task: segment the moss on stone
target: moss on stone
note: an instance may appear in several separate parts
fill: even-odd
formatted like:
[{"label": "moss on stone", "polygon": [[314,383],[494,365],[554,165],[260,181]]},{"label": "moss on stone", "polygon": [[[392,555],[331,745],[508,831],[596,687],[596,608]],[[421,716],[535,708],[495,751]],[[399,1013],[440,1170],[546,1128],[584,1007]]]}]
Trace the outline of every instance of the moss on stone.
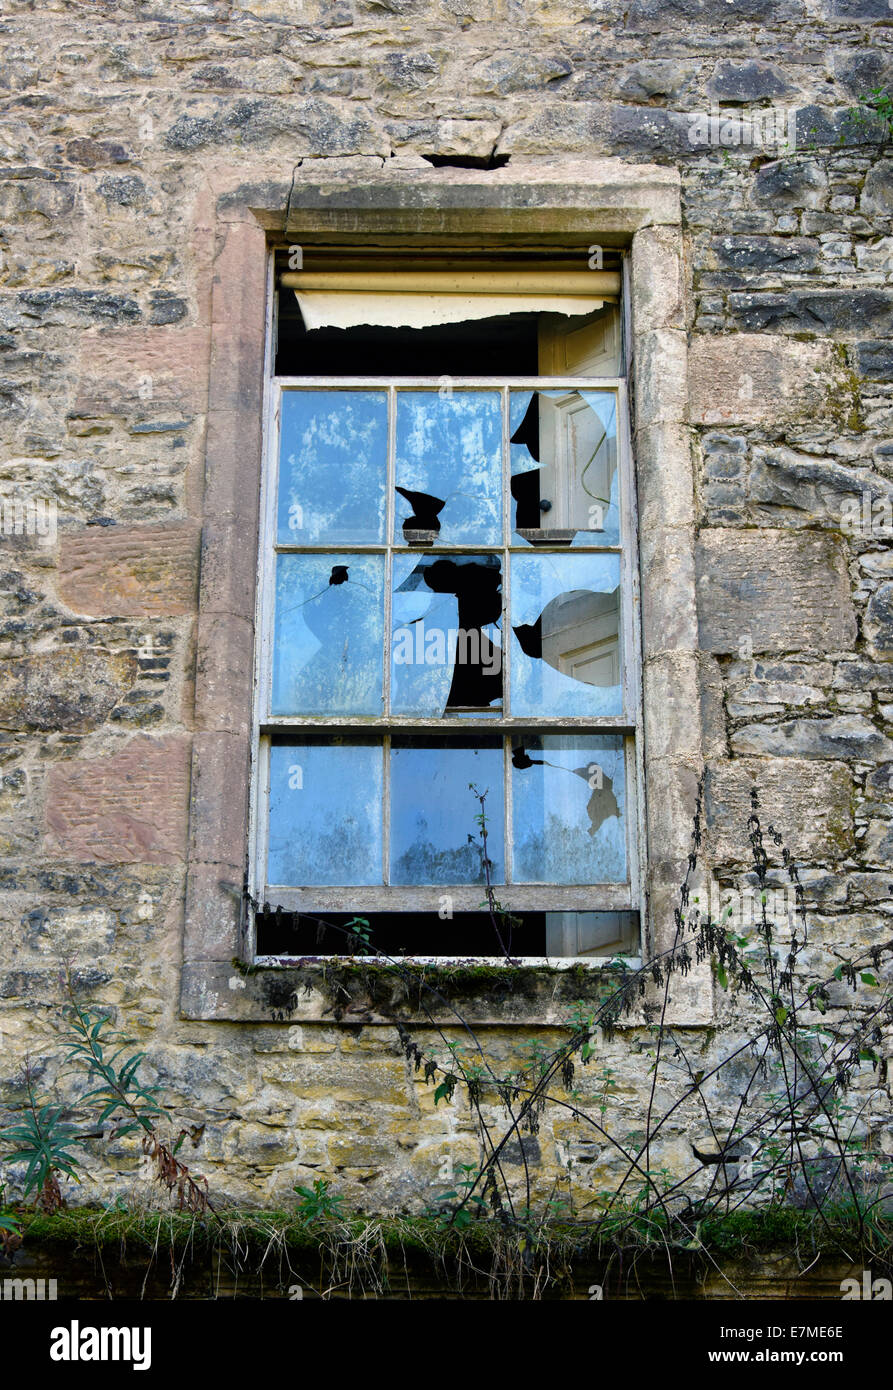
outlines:
[{"label": "moss on stone", "polygon": [[835,343],[833,349],[837,367],[836,377],[828,394],[829,413],[839,427],[853,433],[864,433],[867,428],[861,392],[864,381],[848,364],[846,349],[843,344]]}]

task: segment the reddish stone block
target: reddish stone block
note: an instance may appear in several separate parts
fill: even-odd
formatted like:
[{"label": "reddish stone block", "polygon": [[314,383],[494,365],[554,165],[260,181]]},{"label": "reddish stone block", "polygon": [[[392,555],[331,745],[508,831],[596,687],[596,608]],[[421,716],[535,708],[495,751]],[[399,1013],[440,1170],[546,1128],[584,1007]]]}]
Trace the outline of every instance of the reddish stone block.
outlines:
[{"label": "reddish stone block", "polygon": [[197,604],[199,533],[195,523],[185,522],[168,525],[94,530],[61,538],[59,564],[59,597],[73,612],[96,617],[170,617],[194,612]]},{"label": "reddish stone block", "polygon": [[45,850],[50,855],[81,862],[169,864],[186,859],[190,748],[188,739],[172,737],[157,740],[140,736],[131,740],[121,752],[105,757],[54,764],[49,770],[45,818]]},{"label": "reddish stone block", "polygon": [[258,525],[262,440],[262,420],[259,408],[255,411],[213,411],[208,416],[206,437],[204,493],[202,514],[205,521],[217,525],[233,522],[246,528],[246,534],[255,542]]},{"label": "reddish stone block", "polygon": [[208,612],[201,616],[196,645],[195,710],[196,726],[203,731],[229,733],[248,740],[251,725],[254,666],[254,629],[251,621],[228,614],[220,615]]}]

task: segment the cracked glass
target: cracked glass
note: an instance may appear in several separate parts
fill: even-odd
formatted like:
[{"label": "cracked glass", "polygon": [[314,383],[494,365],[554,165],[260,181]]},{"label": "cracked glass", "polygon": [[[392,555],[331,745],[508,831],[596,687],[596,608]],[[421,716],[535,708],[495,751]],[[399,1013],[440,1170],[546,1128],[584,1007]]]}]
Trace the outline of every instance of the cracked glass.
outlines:
[{"label": "cracked glass", "polygon": [[620,640],[620,556],[613,554],[523,554],[513,557],[511,596],[512,632],[511,701],[512,715],[536,716],[544,709],[555,715],[621,715],[623,706]]},{"label": "cracked glass", "polygon": [[576,884],[622,882],[626,876],[624,754],[622,738],[616,736],[576,735],[534,735],[512,739],[513,877],[516,882]]},{"label": "cracked glass", "polygon": [[499,545],[502,540],[502,405],[499,391],[455,391],[448,383],[437,392],[402,391],[397,398],[395,481],[395,542],[460,545]]},{"label": "cracked glass", "polygon": [[[575,912],[536,897],[542,946],[557,955],[602,955],[622,948],[635,936],[633,898],[606,890],[630,884],[626,762],[636,724],[626,705],[626,596],[617,390],[576,385],[462,387],[444,379],[389,387],[282,386],[278,483],[271,504],[275,534],[269,561],[268,651],[261,733],[269,746],[269,802],[265,823],[267,882],[291,889],[364,887],[379,910],[399,910],[401,891],[428,912],[440,910],[424,889],[456,889],[466,915],[480,912],[486,876],[504,892],[605,885],[608,903],[580,898]],[[486,793],[487,859],[484,864],[476,789]]]}]

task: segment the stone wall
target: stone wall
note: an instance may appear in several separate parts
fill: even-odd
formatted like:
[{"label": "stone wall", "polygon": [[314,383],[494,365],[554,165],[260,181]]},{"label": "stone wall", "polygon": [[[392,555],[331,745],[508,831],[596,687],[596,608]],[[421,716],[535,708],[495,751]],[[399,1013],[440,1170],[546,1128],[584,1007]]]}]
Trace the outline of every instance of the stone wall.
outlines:
[{"label": "stone wall", "polygon": [[[799,861],[813,911],[816,970],[890,935],[893,846],[893,348],[893,160],[881,126],[852,117],[860,97],[893,75],[893,13],[884,0],[632,0],[443,0],[254,0],[253,4],[3,0],[0,94],[0,494],[49,497],[57,506],[58,536],[15,534],[14,519],[0,535],[0,884],[4,927],[0,987],[0,1100],[19,1104],[26,1053],[44,1089],[57,1078],[58,957],[74,953],[80,981],[145,1048],[177,1120],[205,1126],[187,1160],[207,1173],[218,1196],[281,1204],[295,1182],[325,1174],[352,1201],[373,1209],[424,1200],[453,1163],[477,1161],[474,1119],[461,1103],[437,1107],[388,1026],[281,1020],[263,1024],[186,1022],[179,1015],[201,506],[207,448],[210,298],[216,256],[207,193],[222,170],[251,163],[260,178],[299,180],[421,164],[421,155],[605,156],[680,167],[683,189],[691,421],[697,432],[698,579],[706,804],[717,874],[727,884],[748,864],[745,826],[752,778]],[[574,1191],[585,1199],[612,1178],[612,1159],[552,1112],[510,1160],[529,1163],[540,1191],[573,1160]],[[745,111],[796,110],[796,148],[692,144],[692,119],[716,106],[731,120]],[[635,1123],[649,1085],[648,1062],[632,1029],[599,1052],[615,1076],[614,1103]],[[562,1034],[532,1025],[485,1028],[487,1054],[502,1066]],[[138,1157],[125,1141],[90,1158],[95,1178],[109,1161],[125,1185],[137,1171]],[[662,1148],[668,1166],[689,1161],[687,1119],[682,1115]],[[864,1123],[889,1146],[888,1106],[876,1092]],[[596,1070],[580,1086],[597,1098]]]}]

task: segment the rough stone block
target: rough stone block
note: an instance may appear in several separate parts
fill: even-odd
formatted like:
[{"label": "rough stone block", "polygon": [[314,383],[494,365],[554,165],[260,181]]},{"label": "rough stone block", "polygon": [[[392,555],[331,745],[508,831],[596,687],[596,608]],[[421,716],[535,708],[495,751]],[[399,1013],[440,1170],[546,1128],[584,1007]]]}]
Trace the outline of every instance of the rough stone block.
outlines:
[{"label": "rough stone block", "polygon": [[191,800],[191,828],[194,857],[202,861],[229,864],[244,862],[247,840],[249,769],[249,751],[247,739],[223,733],[197,733],[194,742]]},{"label": "rough stone block", "polygon": [[184,931],[184,959],[229,961],[237,954],[238,934],[240,921],[244,865],[192,862],[188,869]]},{"label": "rough stone block", "polygon": [[742,644],[750,641],[753,653],[774,653],[815,650],[824,655],[828,650],[852,648],[857,633],[845,556],[841,541],[831,535],[710,528],[702,530],[697,547],[698,603],[701,643],[707,651],[743,655]]},{"label": "rough stone block", "polygon": [[704,806],[712,853],[718,863],[752,863],[746,823],[751,813],[750,791],[755,785],[759,799],[759,815],[764,835],[764,846],[773,862],[780,862],[780,855],[766,831],[769,824],[774,826],[795,858],[841,859],[853,850],[853,778],[850,770],[840,763],[819,764],[798,758],[771,761],[743,760],[711,762],[706,769]]},{"label": "rough stone block", "polygon": [[863,214],[875,214],[888,219],[893,202],[893,159],[882,159],[875,163],[865,176],[860,202],[860,209]]},{"label": "rough stone block", "polygon": [[879,731],[866,717],[855,715],[792,720],[777,724],[753,724],[745,726],[731,736],[732,751],[741,754],[752,754],[776,757],[800,757],[822,759],[843,759],[867,761],[879,761],[893,756],[893,742]]},{"label": "rough stone block", "polygon": [[637,353],[634,365],[636,393],[636,427],[646,429],[659,423],[677,423],[686,419],[688,406],[687,355],[685,334],[675,330],[666,329],[644,333],[637,343]]},{"label": "rough stone block", "polygon": [[671,422],[660,422],[648,428],[637,428],[635,442],[636,472],[639,507],[640,529],[643,535],[652,534],[659,529],[693,527],[695,517],[691,437],[693,432],[686,426]]},{"label": "rough stone block", "polygon": [[828,185],[828,177],[815,160],[780,159],[764,165],[759,171],[754,181],[751,195],[753,203],[758,207],[769,206],[775,211],[793,209],[816,209],[824,206]]},{"label": "rough stone block", "polygon": [[80,861],[162,863],[175,863],[185,857],[189,771],[189,742],[186,738],[172,737],[157,740],[137,736],[119,752],[108,757],[74,760],[53,765],[48,774],[45,849],[51,855]]},{"label": "rough stone block", "polygon": [[136,673],[136,655],[119,655],[69,648],[35,654],[23,660],[0,662],[0,727],[85,732],[100,726],[126,692]]},{"label": "rough stone block", "polygon": [[[893,581],[882,583],[873,594],[867,608],[865,625],[874,655],[883,660],[893,660]],[[889,677],[893,684],[893,671]]]},{"label": "rough stone block", "polygon": [[230,615],[217,615],[209,613],[201,617],[196,652],[195,710],[197,726],[202,730],[222,732],[248,737],[252,710],[254,641],[253,623]]},{"label": "rough stone block", "polygon": [[783,447],[753,449],[751,461],[749,495],[753,501],[761,504],[760,513],[771,525],[776,519],[785,522],[792,517],[801,525],[810,525],[819,521],[833,529],[840,529],[854,509],[861,518],[865,505],[863,497],[869,498],[868,507],[890,516],[893,506],[893,484],[874,472],[849,468],[828,459],[820,459]]},{"label": "rough stone block", "polygon": [[692,340],[689,357],[690,419],[702,425],[778,423],[827,413],[829,405],[829,382],[834,362],[832,345],[825,343],[804,343],[767,334],[736,333],[729,335],[697,335]]},{"label": "rough stone block", "polygon": [[791,333],[806,332],[845,337],[883,336],[893,329],[893,293],[883,289],[808,289],[782,293],[756,291],[730,294],[729,309],[736,326],[745,332],[759,332],[769,329]]},{"label": "rough stone block", "polygon": [[685,758],[690,755],[697,759],[700,754],[700,724],[699,715],[700,695],[697,655],[693,652],[668,652],[646,662],[643,673],[645,716],[645,736],[649,759]]},{"label": "rough stone block", "polygon": [[696,651],[698,644],[698,616],[695,598],[695,566],[691,531],[683,528],[668,528],[652,536],[641,534],[642,605],[642,630],[644,649],[652,655],[660,651]]},{"label": "rough stone block", "polygon": [[632,283],[632,316],[636,334],[664,329],[685,330],[685,293],[683,281],[683,260],[681,235],[677,230],[664,227],[642,228],[634,237],[632,251],[635,270]]},{"label": "rough stone block", "polygon": [[261,412],[231,411],[212,411],[208,417],[205,454],[205,481],[202,511],[205,522],[234,522],[243,526],[252,537],[257,533],[261,452]]},{"label": "rough stone block", "polygon": [[77,364],[78,387],[72,410],[72,414],[91,416],[121,413],[123,409],[145,413],[169,407],[190,414],[204,411],[207,402],[210,337],[207,327],[140,327],[79,335]]}]

